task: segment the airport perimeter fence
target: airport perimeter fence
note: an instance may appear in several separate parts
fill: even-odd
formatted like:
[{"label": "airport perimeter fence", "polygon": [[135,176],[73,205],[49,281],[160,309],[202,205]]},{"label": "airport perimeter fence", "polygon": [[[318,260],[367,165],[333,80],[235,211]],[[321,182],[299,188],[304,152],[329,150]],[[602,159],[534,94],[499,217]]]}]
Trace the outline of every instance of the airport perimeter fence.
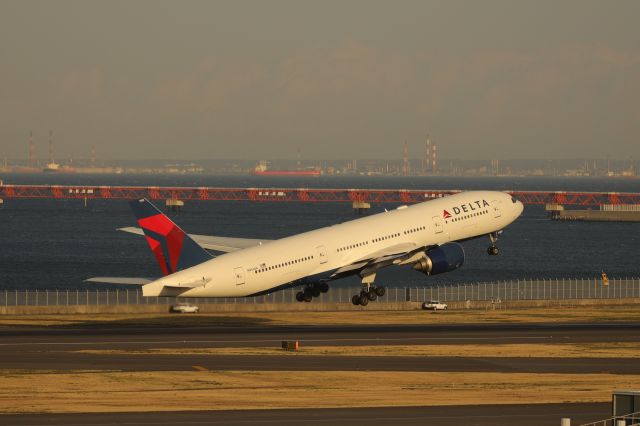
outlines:
[{"label": "airport perimeter fence", "polygon": [[[492,282],[466,283],[407,288],[403,287],[387,287],[386,295],[373,303],[438,300],[447,302],[460,301],[488,301],[551,300],[640,298],[640,278],[611,278],[606,286],[601,278],[581,279],[557,278],[553,279],[528,279]],[[290,288],[267,295],[242,298],[211,298],[143,297],[141,290],[8,290],[0,291],[0,306],[129,305],[171,304],[178,302],[217,304],[234,304],[297,303],[295,296],[300,288]],[[348,303],[353,295],[359,292],[360,288],[344,287],[339,284],[334,284],[328,293],[322,294],[316,301],[322,303]]]}]

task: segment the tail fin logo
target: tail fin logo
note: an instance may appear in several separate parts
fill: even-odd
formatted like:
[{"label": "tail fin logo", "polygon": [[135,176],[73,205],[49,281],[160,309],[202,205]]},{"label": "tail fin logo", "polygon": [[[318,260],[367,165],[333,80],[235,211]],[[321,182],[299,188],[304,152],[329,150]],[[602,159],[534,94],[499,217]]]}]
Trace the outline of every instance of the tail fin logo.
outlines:
[{"label": "tail fin logo", "polygon": [[131,207],[151,249],[165,276],[210,260],[212,256],[198,244],[178,226],[146,199],[142,199],[129,202]]},{"label": "tail fin logo", "polygon": [[158,214],[145,218],[139,219],[138,224],[145,232],[149,245],[162,269],[165,276],[176,271],[178,264],[184,241],[185,234],[162,214]]}]

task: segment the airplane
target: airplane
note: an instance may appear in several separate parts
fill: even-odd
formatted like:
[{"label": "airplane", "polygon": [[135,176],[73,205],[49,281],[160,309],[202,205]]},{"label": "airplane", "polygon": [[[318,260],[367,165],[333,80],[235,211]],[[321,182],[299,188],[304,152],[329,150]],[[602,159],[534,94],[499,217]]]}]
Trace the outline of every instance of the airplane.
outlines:
[{"label": "airplane", "polygon": [[[246,297],[267,294],[289,287],[303,287],[296,295],[298,302],[308,302],[329,290],[329,284],[341,278],[357,275],[361,280],[362,290],[352,296],[352,304],[364,306],[385,294],[385,287],[374,284],[377,272],[387,266],[410,266],[428,276],[452,271],[464,265],[465,253],[461,242],[489,235],[490,244],[486,251],[490,255],[499,255],[499,250],[496,244],[499,234],[523,213],[523,203],[506,193],[494,191],[468,191],[408,206],[404,205],[388,211],[276,240],[249,239],[187,234],[145,198],[129,202],[140,226],[121,228],[125,232],[144,235],[164,275],[157,279],[141,278],[97,277],[86,280],[92,282],[142,285],[143,296],[198,297]],[[223,253],[214,256],[211,252]]]}]

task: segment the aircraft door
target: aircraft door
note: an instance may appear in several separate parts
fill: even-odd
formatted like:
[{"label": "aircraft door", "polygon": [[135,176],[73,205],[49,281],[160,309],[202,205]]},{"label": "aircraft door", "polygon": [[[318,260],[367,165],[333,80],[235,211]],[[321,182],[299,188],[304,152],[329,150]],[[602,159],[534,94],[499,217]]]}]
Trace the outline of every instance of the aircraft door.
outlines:
[{"label": "aircraft door", "polygon": [[431,219],[433,220],[434,228],[434,232],[435,234],[439,234],[443,232],[443,219],[439,216],[435,216]]},{"label": "aircraft door", "polygon": [[500,218],[501,216],[501,209],[500,202],[496,200],[493,200],[491,204],[494,212],[494,218]]},{"label": "aircraft door", "polygon": [[324,246],[318,246],[316,249],[317,256],[319,260],[319,263],[322,264],[326,263],[328,259],[327,260],[327,255],[326,250]]},{"label": "aircraft door", "polygon": [[241,285],[245,284],[245,279],[244,268],[240,267],[234,268],[235,280],[236,285]]}]

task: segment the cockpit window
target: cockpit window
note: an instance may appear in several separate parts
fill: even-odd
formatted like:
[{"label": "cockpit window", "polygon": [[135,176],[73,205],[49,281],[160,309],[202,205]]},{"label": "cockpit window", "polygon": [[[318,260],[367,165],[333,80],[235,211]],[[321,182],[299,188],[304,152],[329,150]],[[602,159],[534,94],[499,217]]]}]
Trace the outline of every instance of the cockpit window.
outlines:
[{"label": "cockpit window", "polygon": [[518,201],[515,197],[511,197],[511,199],[512,203],[516,203]]}]

